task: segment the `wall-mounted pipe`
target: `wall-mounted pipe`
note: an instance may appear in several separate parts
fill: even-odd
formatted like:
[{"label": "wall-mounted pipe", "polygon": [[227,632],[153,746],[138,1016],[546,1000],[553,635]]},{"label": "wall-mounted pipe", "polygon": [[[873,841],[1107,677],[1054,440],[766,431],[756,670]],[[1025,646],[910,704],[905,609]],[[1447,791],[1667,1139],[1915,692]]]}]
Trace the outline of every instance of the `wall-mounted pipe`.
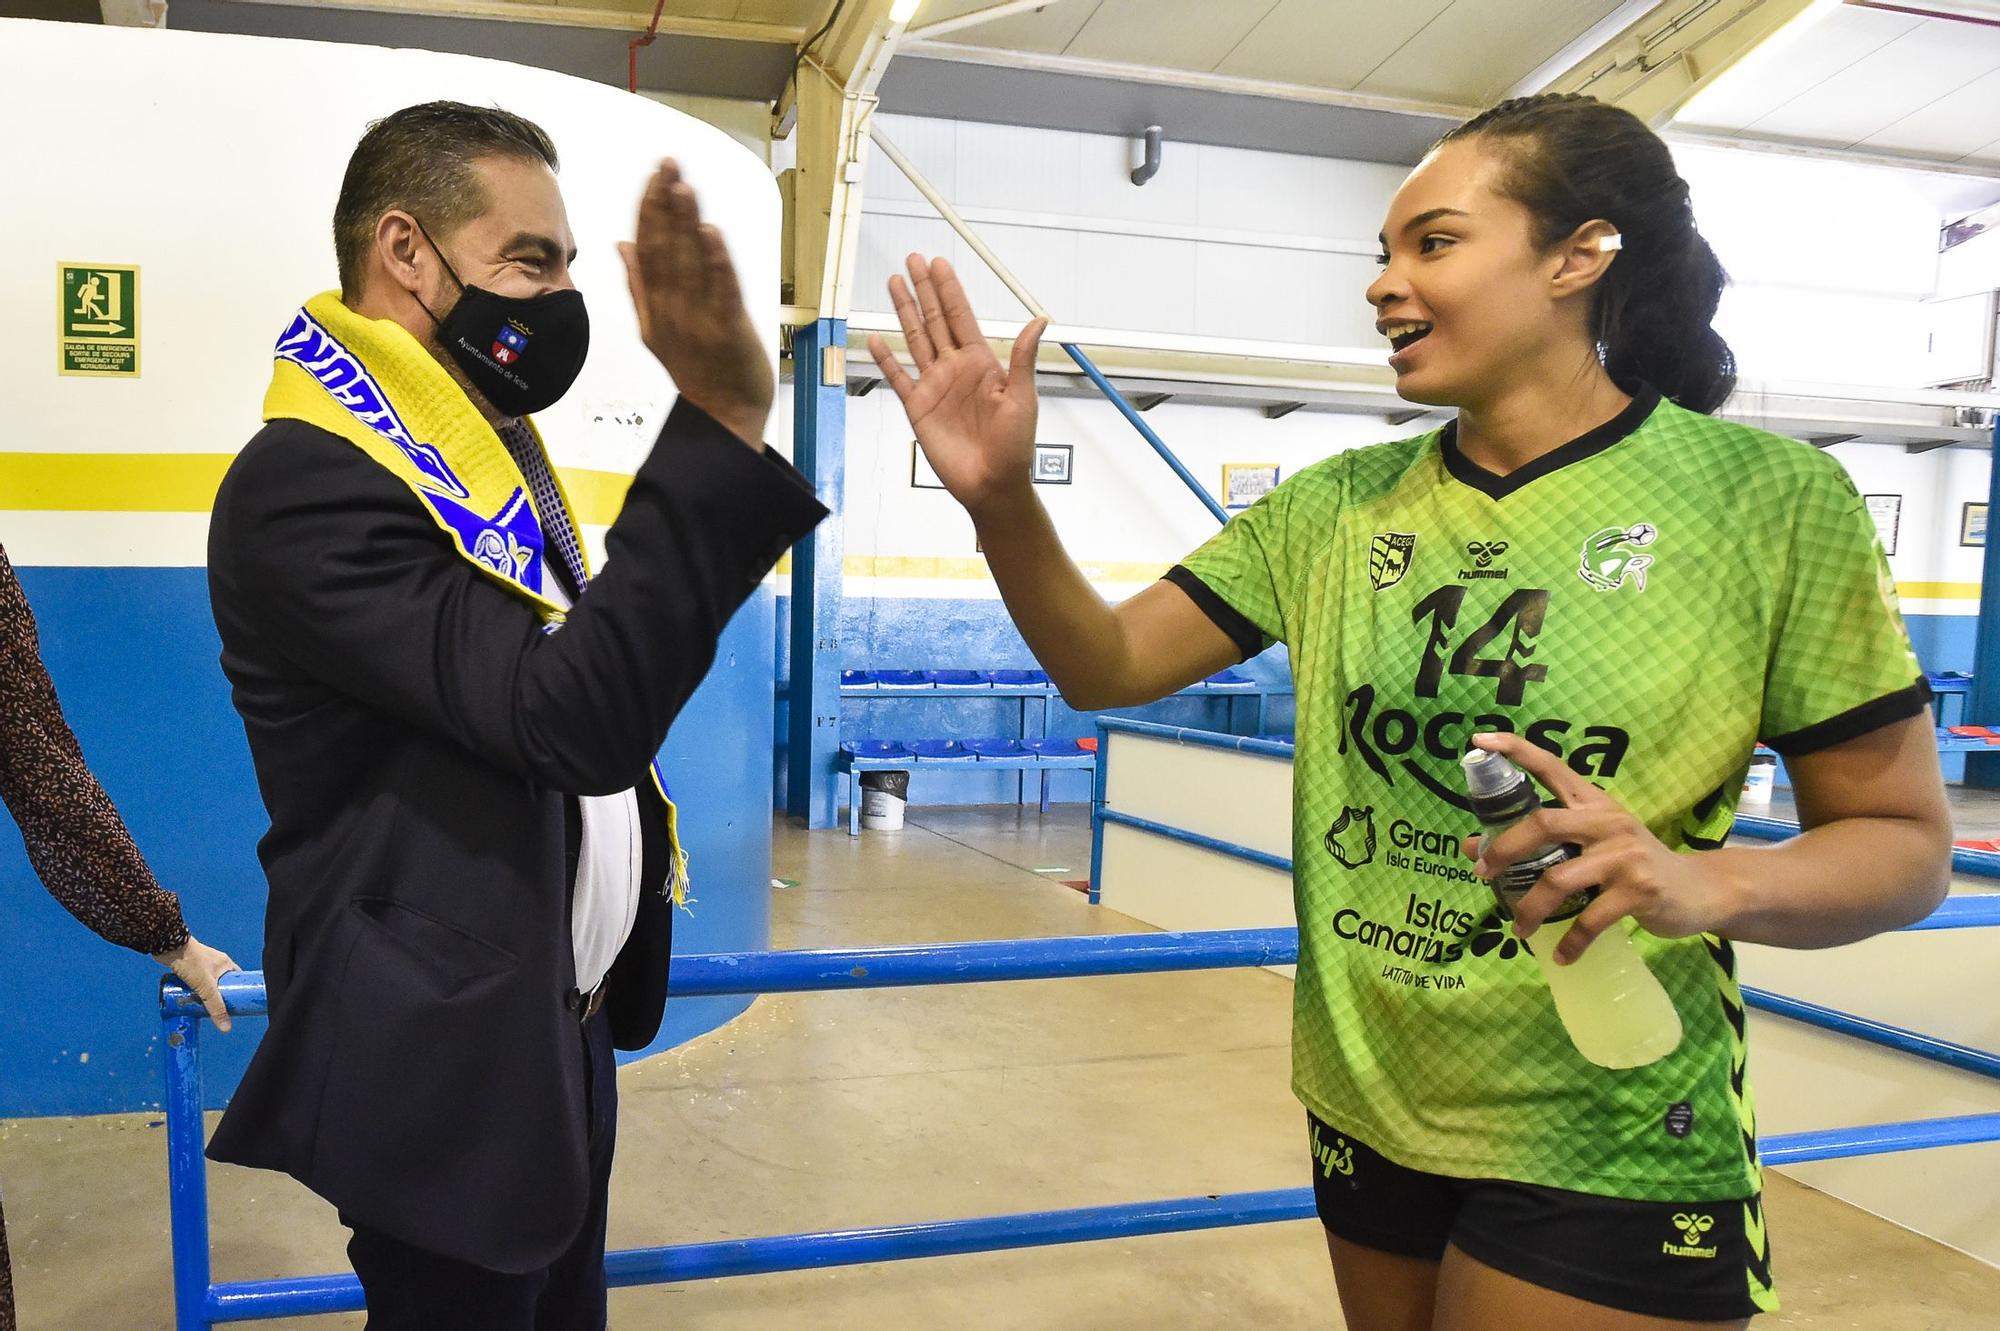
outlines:
[{"label": "wall-mounted pipe", "polygon": [[1130,177],[1134,186],[1143,186],[1159,172],[1162,159],[1163,130],[1160,125],[1147,126],[1144,135],[1144,156],[1142,164],[1133,170]]},{"label": "wall-mounted pipe", "polygon": [[651,19],[644,32],[632,38],[628,43],[628,92],[638,93],[638,75],[637,68],[638,52],[642,47],[649,46],[656,40],[665,5],[665,0],[657,0]]}]

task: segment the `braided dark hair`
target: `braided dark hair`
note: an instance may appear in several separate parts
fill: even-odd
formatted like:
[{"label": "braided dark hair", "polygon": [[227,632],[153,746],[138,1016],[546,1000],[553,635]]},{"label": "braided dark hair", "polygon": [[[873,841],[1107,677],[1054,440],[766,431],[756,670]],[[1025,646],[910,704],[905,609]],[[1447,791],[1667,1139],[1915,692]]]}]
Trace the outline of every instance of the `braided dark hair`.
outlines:
[{"label": "braided dark hair", "polygon": [[1734,354],[1711,326],[1727,276],[1696,225],[1688,189],[1663,141],[1634,114],[1582,94],[1547,94],[1506,100],[1444,134],[1438,145],[1479,137],[1505,150],[1511,164],[1501,187],[1535,217],[1537,245],[1551,247],[1594,218],[1610,222],[1623,236],[1623,248],[1594,289],[1593,325],[1601,359],[1612,381],[1629,394],[1647,383],[1686,409],[1710,414],[1726,400],[1737,382]]}]

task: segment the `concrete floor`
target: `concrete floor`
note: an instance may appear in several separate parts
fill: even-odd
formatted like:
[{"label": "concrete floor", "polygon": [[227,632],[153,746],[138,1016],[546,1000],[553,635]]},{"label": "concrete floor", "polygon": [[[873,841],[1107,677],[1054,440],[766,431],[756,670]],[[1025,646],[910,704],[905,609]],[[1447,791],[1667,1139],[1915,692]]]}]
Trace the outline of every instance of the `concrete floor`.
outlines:
[{"label": "concrete floor", "polygon": [[[725,1029],[621,1072],[623,1110],[610,1242],[619,1247],[1303,1185],[1302,1112],[1287,1092],[1289,981],[1262,971],[770,997]],[[613,1292],[612,1325],[733,1331],[890,1326],[958,1331],[1199,1328],[1334,1328],[1342,1326],[1317,1225],[1299,1224]],[[905,832],[861,837],[778,828],[774,875],[799,882],[774,894],[774,946],[791,947],[1128,931],[1132,921],[1091,907],[1061,881],[1087,875],[1089,835],[1082,810],[1068,806],[1042,819],[1031,809],[915,810]],[[17,1121],[0,1125],[0,1153],[24,1331],[147,1331],[172,1325],[162,1140],[155,1115]],[[1776,1176],[1768,1196],[1786,1310],[1758,1327],[1877,1331],[2000,1330],[2000,1272]],[[343,1270],[344,1235],[328,1208],[284,1178],[218,1166],[211,1170],[216,1278],[246,1279]],[[264,1324],[301,1330],[361,1326],[359,1315]]]}]

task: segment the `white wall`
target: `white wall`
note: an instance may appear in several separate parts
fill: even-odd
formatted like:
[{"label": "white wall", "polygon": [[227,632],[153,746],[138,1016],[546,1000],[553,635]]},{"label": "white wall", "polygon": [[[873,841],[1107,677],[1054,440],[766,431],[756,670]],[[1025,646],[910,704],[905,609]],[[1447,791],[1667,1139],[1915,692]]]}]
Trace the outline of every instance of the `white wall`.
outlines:
[{"label": "white wall", "polygon": [[1902,495],[1900,528],[1895,552],[1889,557],[1892,570],[1903,588],[1905,613],[1975,614],[1969,588],[1981,580],[1983,548],[1960,546],[1961,507],[1967,502],[1986,503],[1990,456],[1987,452],[1953,448],[1913,456],[1900,446],[1841,444],[1828,450],[1842,463],[1863,493]]},{"label": "white wall", "polygon": [[[1117,136],[885,115],[880,125],[1060,321],[1084,326],[1350,347],[1379,347],[1362,293],[1375,274],[1376,234],[1404,170],[1330,157],[1168,143],[1160,175],[1142,188],[1129,183],[1135,141]],[[1922,379],[1923,301],[1937,291],[1939,211],[1904,172],[1724,149],[1680,146],[1674,156],[1690,183],[1702,227],[1735,281],[1718,322],[1739,353],[1745,376],[1873,385],[1917,384]],[[1016,320],[1026,313],[962,246],[891,163],[876,153],[869,158],[856,308],[884,311],[883,283],[912,249],[954,257],[982,316]]]},{"label": "white wall", "polygon": [[[660,156],[676,155],[726,233],[760,327],[777,328],[779,201],[766,165],[719,130],[651,101],[567,76],[491,61],[413,51],[153,30],[0,20],[0,113],[25,131],[9,138],[6,189],[1,190],[0,363],[8,367],[9,415],[0,453],[231,454],[256,432],[275,339],[299,304],[336,283],[329,222],[345,162],[368,122],[411,103],[441,98],[507,106],[548,129],[563,159],[562,186],[581,253],[574,270],[593,317],[591,357],[571,394],[540,418],[559,466],[630,474],[642,457],[674,392],[664,372],[640,344],[616,242],[630,236],[642,185]],[[24,501],[0,493],[8,551],[19,564],[202,565],[207,504],[174,512],[19,511]],[[60,261],[141,266],[142,378],[128,381],[57,377],[55,273]],[[148,114],[134,117],[127,97],[75,95],[78,70],[100,88],[143,88]]]},{"label": "white wall", "polygon": [[[1106,595],[1128,596],[1219,529],[1211,515],[1113,408],[1096,398],[1044,398],[1038,439],[1045,444],[1073,444],[1073,484],[1037,487],[1066,546]],[[949,566],[881,579],[850,569],[849,595],[980,596],[996,594],[980,563],[970,520],[945,491],[911,487],[913,434],[899,402],[885,386],[864,398],[849,398],[846,543],[849,560],[872,555],[972,561],[972,569]],[[1277,463],[1285,476],[1337,449],[1394,436],[1379,419],[1299,413],[1273,422],[1248,409],[1166,403],[1146,415],[1197,479],[1219,492],[1224,462]]]},{"label": "white wall", "polygon": [[[1380,347],[1362,291],[1375,276],[1376,236],[1389,199],[1405,174],[1401,168],[1339,159],[1169,143],[1160,173],[1144,187],[1132,185],[1133,140],[1115,136],[886,115],[878,119],[888,135],[1060,321],[1083,326],[1353,347]],[[887,310],[884,284],[912,249],[953,258],[982,317],[1019,320],[1026,310],[971,256],[886,157],[870,155],[856,277],[857,309]]]},{"label": "white wall", "polygon": [[[886,133],[961,210],[1058,320],[1087,327],[1379,349],[1362,292],[1374,274],[1375,236],[1402,169],[1314,156],[1168,144],[1162,172],[1144,188],[1129,183],[1135,143],[1123,137],[883,115]],[[1738,151],[1680,146],[1675,156],[1692,187],[1701,224],[1734,280],[1717,321],[1748,379],[1911,386],[1925,380],[1925,300],[1936,289],[1939,212],[1905,173]],[[1095,399],[1046,403],[1042,439],[1077,445],[1075,486],[1042,490],[1068,543],[1084,564],[1120,573],[1098,580],[1106,594],[1125,594],[1146,570],[1173,563],[1215,526],[1119,415]],[[942,492],[910,489],[909,427],[887,389],[849,402],[849,595],[993,595],[979,568],[947,563],[888,584],[855,572],[873,554],[952,561],[975,557],[971,525]],[[1895,574],[1918,591],[1911,612],[1972,613],[1964,589],[1979,579],[1979,550],[1957,546],[1959,504],[1985,500],[1986,456],[1955,449],[1914,456],[1899,448],[1836,448],[1865,491],[1905,496]],[[1329,453],[1406,434],[1380,418],[1301,413],[1272,422],[1252,408],[1200,407],[1168,402],[1146,417],[1203,483],[1219,488],[1223,462],[1280,462],[1286,475]],[[854,306],[860,311],[886,311],[885,281],[911,249],[953,257],[982,317],[1020,320],[1026,313],[883,156],[870,155]]]},{"label": "white wall", "polygon": [[1744,151],[1681,145],[1675,158],[1690,187],[1700,225],[1732,279],[1716,324],[1737,354],[1745,378],[1870,385],[1914,386],[1925,382],[1925,300],[1936,291],[1938,234],[1943,218],[1905,172]]}]

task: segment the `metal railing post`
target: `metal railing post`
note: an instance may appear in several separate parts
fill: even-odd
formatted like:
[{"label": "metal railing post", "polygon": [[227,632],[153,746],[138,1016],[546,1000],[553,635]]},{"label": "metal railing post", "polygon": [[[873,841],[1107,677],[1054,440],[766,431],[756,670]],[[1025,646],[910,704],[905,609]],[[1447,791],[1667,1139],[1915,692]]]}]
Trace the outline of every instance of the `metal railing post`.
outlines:
[{"label": "metal railing post", "polygon": [[176,1331],[208,1331],[212,1325],[208,1314],[211,1280],[207,1184],[204,1153],[200,1035],[203,1018],[169,1010],[163,1004],[161,1021],[166,1057],[165,1119]]}]

